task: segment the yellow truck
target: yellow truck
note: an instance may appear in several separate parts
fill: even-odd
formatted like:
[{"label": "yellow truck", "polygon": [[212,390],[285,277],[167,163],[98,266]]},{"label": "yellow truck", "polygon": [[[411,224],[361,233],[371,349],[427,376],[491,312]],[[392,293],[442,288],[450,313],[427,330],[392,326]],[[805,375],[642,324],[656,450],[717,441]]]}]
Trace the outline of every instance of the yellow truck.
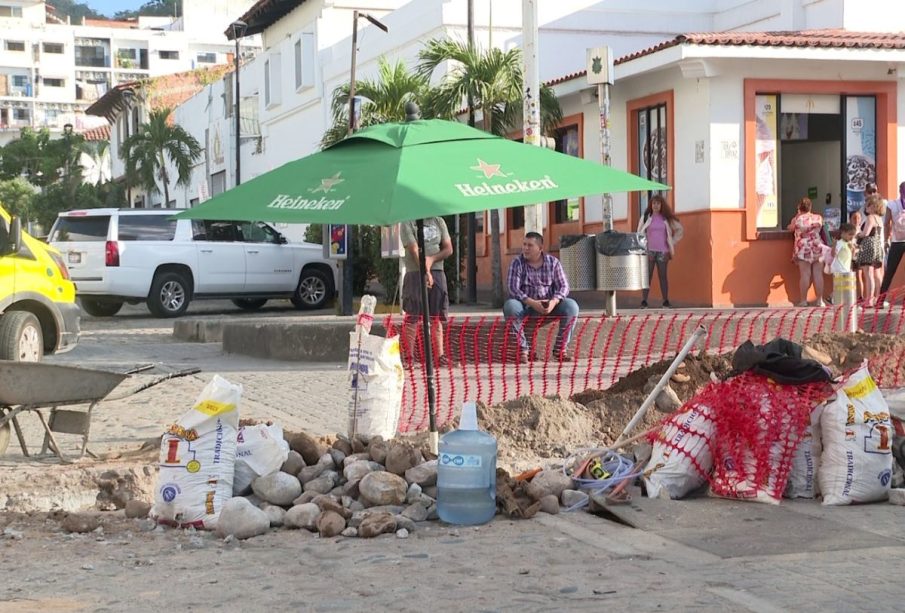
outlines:
[{"label": "yellow truck", "polygon": [[76,346],[79,334],[80,311],[75,301],[75,288],[62,257],[56,249],[32,237],[22,229],[20,219],[11,216],[0,205],[0,360],[27,361],[40,361],[45,354],[68,352]]}]

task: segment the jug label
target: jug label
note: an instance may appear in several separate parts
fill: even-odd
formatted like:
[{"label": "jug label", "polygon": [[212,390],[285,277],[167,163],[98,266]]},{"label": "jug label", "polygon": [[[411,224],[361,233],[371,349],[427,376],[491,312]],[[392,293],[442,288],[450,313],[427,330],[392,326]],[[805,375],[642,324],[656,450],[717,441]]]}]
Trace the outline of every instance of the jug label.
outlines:
[{"label": "jug label", "polygon": [[469,468],[480,468],[482,465],[482,458],[478,455],[467,455],[459,454],[441,453],[439,458],[440,462],[443,466]]}]

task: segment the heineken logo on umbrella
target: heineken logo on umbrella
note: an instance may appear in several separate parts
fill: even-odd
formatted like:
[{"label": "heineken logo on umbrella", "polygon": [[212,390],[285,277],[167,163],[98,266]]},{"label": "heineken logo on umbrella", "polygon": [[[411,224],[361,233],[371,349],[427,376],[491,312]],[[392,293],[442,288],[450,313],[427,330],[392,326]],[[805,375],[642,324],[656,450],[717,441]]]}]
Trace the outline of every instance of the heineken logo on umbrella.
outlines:
[{"label": "heineken logo on umbrella", "polygon": [[[318,199],[306,198],[302,196],[294,197],[287,194],[278,194],[266,208],[287,209],[320,210],[338,210],[350,197],[339,199],[330,199],[324,196]],[[345,181],[341,176],[341,172],[337,172],[333,176],[321,179],[318,187],[308,188],[308,192],[315,194],[319,193],[328,194],[334,190],[336,186]]]},{"label": "heineken logo on umbrella", "polygon": [[[476,165],[468,168],[478,172],[478,178],[485,179],[479,183],[455,183],[456,188],[466,197],[499,195],[538,191],[557,188],[559,186],[546,174],[543,179],[522,180],[512,177],[512,173],[503,173],[500,164],[489,163],[479,158]],[[499,177],[510,180],[504,182],[498,182],[488,183],[487,180]]]}]

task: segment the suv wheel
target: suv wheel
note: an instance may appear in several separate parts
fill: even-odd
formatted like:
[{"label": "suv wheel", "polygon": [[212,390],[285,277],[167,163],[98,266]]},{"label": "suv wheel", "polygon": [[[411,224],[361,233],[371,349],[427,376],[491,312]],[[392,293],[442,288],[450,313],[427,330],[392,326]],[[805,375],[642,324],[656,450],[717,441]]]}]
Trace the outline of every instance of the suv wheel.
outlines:
[{"label": "suv wheel", "polygon": [[79,302],[82,309],[91,316],[98,317],[111,317],[117,314],[123,306],[123,302],[119,301],[108,301],[95,299],[84,297],[80,297]]},{"label": "suv wheel", "polygon": [[44,349],[42,329],[40,323],[35,315],[26,311],[12,311],[4,314],[0,318],[0,359],[24,362],[37,362],[42,359]]},{"label": "suv wheel", "polygon": [[243,310],[252,311],[259,309],[267,302],[267,299],[257,299],[244,298],[240,299],[232,299],[233,304]]},{"label": "suv wheel", "polygon": [[333,295],[333,283],[329,275],[317,268],[303,270],[297,289],[291,301],[297,309],[322,309]]},{"label": "suv wheel", "polygon": [[152,284],[150,293],[147,300],[147,304],[151,313],[157,317],[168,318],[178,317],[184,314],[188,307],[190,300],[190,285],[182,274],[175,272],[161,272],[156,275]]}]

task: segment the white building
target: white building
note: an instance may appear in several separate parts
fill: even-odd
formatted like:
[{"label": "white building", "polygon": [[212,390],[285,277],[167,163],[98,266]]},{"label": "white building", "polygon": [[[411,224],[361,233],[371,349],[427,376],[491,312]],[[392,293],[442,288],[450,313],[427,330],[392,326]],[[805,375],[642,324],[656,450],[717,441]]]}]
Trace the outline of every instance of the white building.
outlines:
[{"label": "white building", "polygon": [[185,3],[185,14],[179,18],[159,17],[141,17],[133,21],[85,20],[84,24],[62,23],[44,0],[0,0],[0,146],[16,138],[22,127],[46,127],[59,134],[65,124],[72,124],[77,132],[95,127],[103,123],[102,119],[86,116],[84,110],[106,92],[119,84],[231,61],[234,45],[222,34],[232,19],[253,4],[253,0],[193,0]]},{"label": "white building", "polygon": [[[668,0],[563,0],[540,3],[540,78],[556,87],[566,116],[556,137],[576,154],[599,160],[600,142],[596,89],[588,84],[584,75],[586,48],[609,44],[619,58],[613,90],[611,147],[614,166],[654,177],[674,186],[667,196],[686,226],[686,237],[671,273],[675,281],[673,302],[706,305],[745,304],[786,304],[799,301],[796,272],[791,264],[791,237],[783,228],[798,197],[816,188],[821,206],[838,220],[851,197],[843,182],[851,156],[852,126],[873,128],[875,137],[862,147],[873,152],[873,176],[890,196],[905,173],[905,34],[881,34],[905,29],[905,4],[894,0],[692,0],[680,4]],[[395,8],[390,1],[297,0],[278,4],[261,0],[242,16],[263,39],[263,52],[241,70],[243,108],[256,103],[259,121],[253,137],[244,138],[241,153],[244,180],[314,151],[330,120],[329,99],[334,88],[348,81],[353,8],[368,10],[390,28],[387,34],[361,20],[359,28],[358,76],[373,76],[379,56],[413,63],[424,40],[434,37],[466,37],[466,0],[417,0]],[[508,47],[521,44],[520,0],[475,0],[477,43]],[[601,197],[588,197],[576,207],[556,202],[545,207],[546,233],[554,252],[562,234],[597,232],[603,227]],[[760,144],[753,131],[765,108],[774,113],[773,149],[787,154],[774,162],[775,188],[769,205],[755,184]],[[223,163],[199,173],[183,199],[188,204],[200,193],[210,193],[213,174],[220,173],[217,186],[234,184],[235,150],[216,158]],[[231,130],[231,121],[197,99],[177,110],[177,121],[195,130],[218,123],[220,133]],[[615,197],[617,227],[634,228],[646,196]],[[503,254],[516,252],[523,232],[519,210],[509,210],[502,236]],[[782,138],[779,128],[794,117],[813,137]],[[230,99],[230,83],[214,85],[200,97]],[[479,286],[489,284],[489,262],[479,257]],[[479,236],[478,256],[490,255],[488,235]],[[876,109],[871,122],[854,105]],[[220,136],[220,142],[234,140],[234,133]],[[822,203],[829,193],[830,208]]]}]

